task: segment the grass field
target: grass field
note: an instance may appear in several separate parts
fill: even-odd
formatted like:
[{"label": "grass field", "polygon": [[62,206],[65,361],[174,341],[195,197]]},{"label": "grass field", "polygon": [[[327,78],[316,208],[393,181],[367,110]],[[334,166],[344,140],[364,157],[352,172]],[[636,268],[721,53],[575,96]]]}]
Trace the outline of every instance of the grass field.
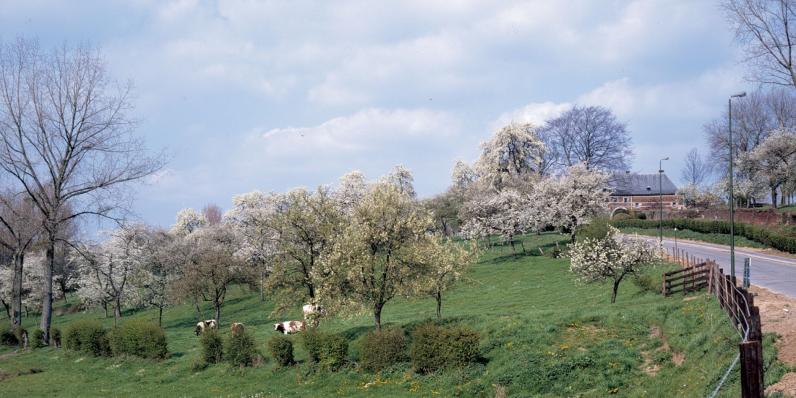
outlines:
[{"label": "grass field", "polygon": [[[160,362],[130,358],[95,358],[50,347],[12,355],[7,348],[0,352],[0,396],[15,397],[53,396],[238,397],[300,397],[345,396],[357,397],[436,396],[493,397],[499,388],[512,397],[549,396],[603,397],[608,396],[658,397],[665,396],[704,397],[713,388],[737,352],[737,334],[715,302],[704,295],[665,298],[629,280],[621,286],[617,304],[609,305],[610,291],[608,285],[582,285],[575,282],[568,269],[568,260],[529,255],[523,256],[492,249],[470,271],[466,280],[447,295],[443,311],[446,321],[466,324],[480,331],[482,362],[465,369],[420,376],[407,363],[380,374],[368,374],[356,369],[356,338],[374,327],[368,315],[324,321],[320,328],[345,334],[352,342],[351,365],[336,373],[317,370],[306,362],[306,355],[297,343],[298,366],[278,369],[271,359],[260,367],[241,370],[222,363],[194,373],[190,365],[198,356],[198,340],[193,334],[196,313],[189,305],[170,308],[164,313],[164,325],[169,341],[170,357]],[[254,333],[263,352],[267,341],[273,334],[270,302],[261,303],[256,293],[236,288],[222,311],[222,330],[226,335],[230,321],[244,322]],[[384,322],[409,329],[434,317],[433,299],[399,300],[388,304],[383,315]],[[563,243],[566,238],[553,233],[526,238],[526,248],[536,253],[541,245],[549,249],[558,241]],[[102,318],[100,311],[54,317],[59,328],[79,318]],[[739,385],[736,368],[721,395],[727,397],[739,396]],[[156,319],[156,311],[128,313],[124,319],[141,318]],[[782,370],[776,365],[766,376],[773,381]],[[299,309],[279,319],[299,319]],[[649,278],[647,286],[659,287],[659,279]],[[649,272],[649,276],[661,274],[661,267]],[[35,319],[25,320],[31,328]]]},{"label": "grass field", "polygon": [[[676,235],[677,239],[683,239],[725,245],[730,245],[730,234],[703,233],[689,230],[677,230]],[[648,236],[659,236],[659,229],[645,228],[621,228],[622,232],[628,234],[636,234]],[[736,235],[735,240],[735,246],[755,248],[765,248],[766,246],[758,242]],[[663,232],[664,237],[671,238],[675,238],[675,231],[671,229],[664,229]]]}]

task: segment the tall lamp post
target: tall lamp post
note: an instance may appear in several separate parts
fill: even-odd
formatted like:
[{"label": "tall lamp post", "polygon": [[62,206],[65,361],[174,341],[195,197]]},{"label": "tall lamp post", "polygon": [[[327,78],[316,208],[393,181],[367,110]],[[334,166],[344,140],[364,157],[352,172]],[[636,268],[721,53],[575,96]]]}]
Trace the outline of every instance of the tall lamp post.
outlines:
[{"label": "tall lamp post", "polygon": [[664,158],[660,159],[659,164],[659,211],[659,243],[662,247],[662,225],[663,211],[662,190],[662,178],[663,172],[662,165],[662,161],[669,160],[669,156]]},{"label": "tall lamp post", "polygon": [[735,283],[735,248],[734,225],[734,186],[733,177],[734,179],[733,163],[734,149],[732,133],[732,98],[741,98],[746,96],[746,92],[742,92],[732,95],[728,99],[728,116],[729,148],[729,183],[730,187],[729,194],[730,216],[730,233],[731,237],[730,264],[730,273],[733,283]]}]

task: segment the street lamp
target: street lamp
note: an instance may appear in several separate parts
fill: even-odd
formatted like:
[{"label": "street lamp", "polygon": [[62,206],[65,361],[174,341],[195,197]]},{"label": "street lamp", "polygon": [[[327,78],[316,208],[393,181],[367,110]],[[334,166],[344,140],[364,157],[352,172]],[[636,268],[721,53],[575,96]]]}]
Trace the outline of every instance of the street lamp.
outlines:
[{"label": "street lamp", "polygon": [[732,95],[728,99],[728,116],[729,148],[729,181],[730,189],[729,194],[730,216],[730,233],[731,237],[730,264],[730,273],[733,283],[735,283],[735,248],[734,225],[734,201],[733,162],[734,148],[732,134],[732,98],[741,98],[746,96],[746,92],[742,92]]},{"label": "street lamp", "polygon": [[668,156],[659,160],[659,166],[659,212],[660,212],[659,217],[659,242],[662,247],[662,222],[663,212],[662,189],[662,178],[663,172],[662,165],[662,161],[669,160]]}]

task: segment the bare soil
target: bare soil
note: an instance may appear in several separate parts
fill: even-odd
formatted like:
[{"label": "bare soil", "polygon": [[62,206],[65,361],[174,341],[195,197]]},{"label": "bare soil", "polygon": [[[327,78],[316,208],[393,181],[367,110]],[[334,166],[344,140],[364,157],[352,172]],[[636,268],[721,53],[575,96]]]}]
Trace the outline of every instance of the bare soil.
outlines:
[{"label": "bare soil", "polygon": [[[755,296],[755,303],[760,310],[763,333],[775,333],[780,337],[775,344],[778,352],[777,356],[779,360],[789,366],[796,366],[796,299],[780,294],[772,292],[764,288],[753,286],[749,289]],[[796,373],[787,373],[779,382],[769,387],[765,393],[780,392],[787,396],[796,397]]]}]

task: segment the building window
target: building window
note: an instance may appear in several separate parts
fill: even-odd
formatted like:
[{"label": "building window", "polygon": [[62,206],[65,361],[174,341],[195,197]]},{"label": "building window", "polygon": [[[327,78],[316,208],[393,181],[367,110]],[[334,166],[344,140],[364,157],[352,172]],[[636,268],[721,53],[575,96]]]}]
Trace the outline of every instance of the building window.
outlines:
[{"label": "building window", "polygon": [[636,202],[635,205],[635,207],[640,207],[640,203]]},{"label": "building window", "polygon": [[628,203],[628,198],[626,197],[624,197],[623,200],[624,203]]},{"label": "building window", "polygon": [[678,204],[676,202],[672,202],[672,206],[676,206]]}]

